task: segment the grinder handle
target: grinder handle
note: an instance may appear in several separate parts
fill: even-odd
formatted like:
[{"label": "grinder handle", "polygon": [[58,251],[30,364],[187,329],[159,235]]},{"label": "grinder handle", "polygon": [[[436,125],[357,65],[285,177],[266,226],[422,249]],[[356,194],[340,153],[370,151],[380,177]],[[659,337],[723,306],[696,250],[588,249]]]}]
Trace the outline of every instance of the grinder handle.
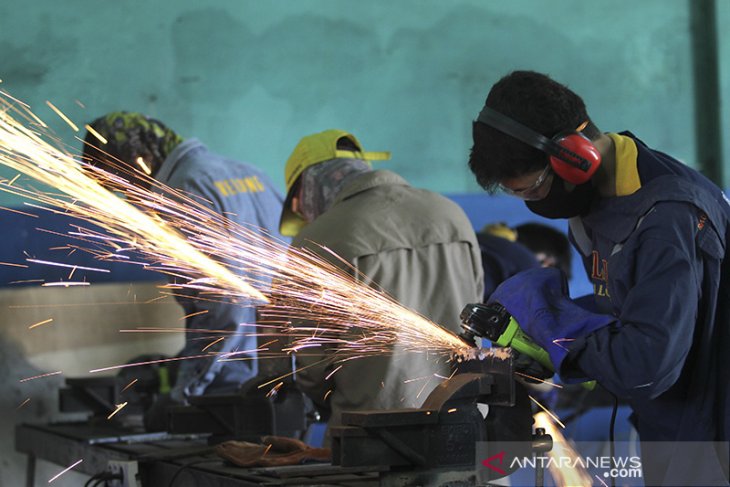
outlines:
[{"label": "grinder handle", "polygon": [[503,347],[508,346],[520,353],[528,356],[540,363],[544,367],[549,370],[554,372],[554,368],[547,351],[542,348],[538,345],[527,335],[523,332],[514,318],[510,317],[509,325],[495,343],[497,345]]},{"label": "grinder handle", "polygon": [[[514,318],[510,316],[510,321],[505,331],[494,344],[501,346],[509,346],[518,352],[526,355],[535,360],[547,369],[554,372],[554,367],[547,351],[538,345],[526,334],[522,330]],[[593,390],[597,384],[594,380],[581,383],[581,386],[588,390]]]}]

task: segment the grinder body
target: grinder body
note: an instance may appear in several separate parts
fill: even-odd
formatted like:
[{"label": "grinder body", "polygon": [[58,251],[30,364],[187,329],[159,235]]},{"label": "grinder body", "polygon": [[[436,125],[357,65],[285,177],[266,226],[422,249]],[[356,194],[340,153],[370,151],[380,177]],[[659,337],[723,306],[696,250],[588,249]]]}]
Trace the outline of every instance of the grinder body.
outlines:
[{"label": "grinder body", "polygon": [[486,338],[491,341],[494,345],[502,347],[510,347],[520,353],[530,357],[549,370],[554,371],[553,366],[548,353],[523,332],[518,323],[500,303],[484,304],[467,304],[460,314],[463,332],[461,336],[468,340],[473,341],[475,336]]}]

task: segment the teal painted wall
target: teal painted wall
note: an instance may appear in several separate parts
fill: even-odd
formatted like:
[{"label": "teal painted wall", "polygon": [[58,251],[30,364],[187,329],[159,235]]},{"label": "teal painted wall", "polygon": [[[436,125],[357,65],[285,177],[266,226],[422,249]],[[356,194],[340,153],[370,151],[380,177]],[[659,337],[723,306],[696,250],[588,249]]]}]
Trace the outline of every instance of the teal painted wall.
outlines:
[{"label": "teal painted wall", "polygon": [[[0,87],[33,106],[67,144],[79,148],[73,132],[44,105],[50,99],[80,126],[107,111],[121,109],[145,112],[160,119],[185,136],[196,136],[220,153],[259,165],[283,188],[283,163],[301,136],[335,126],[355,132],[368,150],[392,150],[394,159],[386,164],[418,186],[449,193],[479,191],[465,163],[470,145],[470,127],[492,83],[512,69],[533,69],[547,72],[582,94],[597,125],[607,132],[630,129],[647,142],[691,163],[694,158],[692,78],[687,0],[553,0],[514,0],[508,1],[448,0],[369,1],[346,0],[114,1],[70,0],[5,0],[0,3]],[[720,27],[730,18],[729,1],[719,0]],[[730,68],[722,64],[724,99],[728,99]],[[719,28],[723,60],[729,55],[728,36]],[[0,204],[18,204],[14,197],[2,194]],[[723,116],[728,128],[728,109]]]}]

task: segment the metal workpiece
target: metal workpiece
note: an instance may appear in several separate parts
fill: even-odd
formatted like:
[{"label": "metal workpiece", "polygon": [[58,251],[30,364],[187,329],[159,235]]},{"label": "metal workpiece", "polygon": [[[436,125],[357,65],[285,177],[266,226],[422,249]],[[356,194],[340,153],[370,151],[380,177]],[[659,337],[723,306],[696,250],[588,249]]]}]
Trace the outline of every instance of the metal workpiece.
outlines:
[{"label": "metal workpiece", "polygon": [[[342,412],[342,425],[331,428],[333,464],[347,467],[375,465],[389,469],[381,475],[381,485],[466,485],[479,485],[485,476],[494,479],[504,476],[491,472],[477,471],[477,444],[489,446],[487,452],[500,450],[508,443],[512,454],[531,455],[533,439],[530,401],[524,388],[513,379],[512,358],[489,356],[481,360],[469,360],[456,364],[455,375],[442,383],[427,397],[420,408],[386,411]],[[521,452],[514,452],[515,445],[521,445]],[[505,475],[513,472],[507,468]]]}]

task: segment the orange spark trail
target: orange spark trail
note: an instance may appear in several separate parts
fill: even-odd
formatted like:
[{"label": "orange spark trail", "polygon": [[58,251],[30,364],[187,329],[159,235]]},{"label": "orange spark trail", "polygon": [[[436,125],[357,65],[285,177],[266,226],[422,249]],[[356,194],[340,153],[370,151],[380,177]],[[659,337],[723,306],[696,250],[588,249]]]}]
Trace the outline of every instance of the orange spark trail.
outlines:
[{"label": "orange spark trail", "polygon": [[59,286],[63,287],[80,286],[89,286],[90,284],[89,282],[75,281],[68,281],[64,282],[60,281],[58,282],[54,282],[44,283],[40,285],[43,287],[50,287]]},{"label": "orange spark trail", "polygon": [[564,429],[565,429],[565,425],[561,422],[557,416],[551,412],[544,406],[538,401],[530,395],[527,396],[538,406],[558,424]]},{"label": "orange spark trail", "polygon": [[538,378],[530,375],[515,371],[514,374],[523,377],[557,388],[562,389],[563,387],[562,385],[549,381]]},{"label": "orange spark trail", "polygon": [[28,327],[30,329],[32,329],[45,324],[49,323],[53,321],[53,318],[49,318],[49,319],[33,324]]},{"label": "orange spark trail", "polygon": [[136,378],[133,380],[123,388],[120,392],[124,392],[137,382],[138,382],[138,379]]},{"label": "orange spark trail", "polygon": [[219,337],[219,338],[210,343],[204,347],[201,351],[203,351],[203,352],[212,346],[221,341],[224,340],[224,337]]},{"label": "orange spark trail", "polygon": [[77,126],[62,112],[53,104],[49,101],[46,101],[47,106],[48,106],[63,120],[76,132],[80,131],[79,130]]},{"label": "orange spark trail", "polygon": [[107,418],[108,420],[112,418],[115,415],[129,403],[127,402],[123,402],[125,403],[118,404],[117,403],[116,408]]},{"label": "orange spark trail", "polygon": [[36,379],[41,378],[62,374],[62,371],[55,371],[57,372],[48,373],[30,377],[18,380],[20,381],[18,382],[24,382]]},{"label": "orange spark trail", "polygon": [[[39,218],[38,215],[33,214],[14,209],[9,208],[0,206],[0,210],[7,211],[25,216],[28,216],[34,218]],[[6,183],[9,184],[11,183]]]}]

